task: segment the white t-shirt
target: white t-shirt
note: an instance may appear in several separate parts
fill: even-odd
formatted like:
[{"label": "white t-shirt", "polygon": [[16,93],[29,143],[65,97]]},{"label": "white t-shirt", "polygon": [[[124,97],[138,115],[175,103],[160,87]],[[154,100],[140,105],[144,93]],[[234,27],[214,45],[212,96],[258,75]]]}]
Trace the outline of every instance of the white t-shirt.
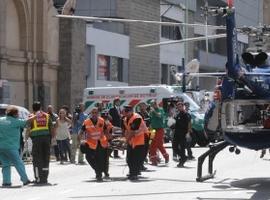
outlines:
[{"label": "white t-shirt", "polygon": [[70,126],[68,122],[64,121],[66,122],[61,122],[60,120],[56,121],[58,122],[58,125],[56,129],[56,140],[64,140],[70,137],[69,129],[69,125]]}]

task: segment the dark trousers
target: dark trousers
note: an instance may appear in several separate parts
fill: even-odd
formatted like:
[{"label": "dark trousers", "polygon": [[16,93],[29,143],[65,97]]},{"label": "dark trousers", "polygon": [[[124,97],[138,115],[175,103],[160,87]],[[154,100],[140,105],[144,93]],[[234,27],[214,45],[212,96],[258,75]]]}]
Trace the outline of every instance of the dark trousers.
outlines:
[{"label": "dark trousers", "polygon": [[108,168],[106,165],[107,165],[107,152],[108,152],[107,148],[103,148],[100,143],[99,141],[96,149],[86,148],[85,150],[86,155],[86,159],[89,164],[94,170],[96,174],[96,178],[101,178],[102,176],[102,172],[106,173]]},{"label": "dark trousers", "polygon": [[59,150],[60,156],[61,161],[67,160],[67,154],[68,156],[70,161],[71,157],[70,158],[71,154],[71,151],[70,146],[69,139],[64,139],[66,140],[57,140],[57,145]]},{"label": "dark trousers", "polygon": [[142,164],[144,160],[145,145],[139,145],[134,147],[133,149],[131,145],[128,145],[127,148],[127,163],[129,168],[129,172],[130,176],[137,176],[139,174]]},{"label": "dark trousers", "polygon": [[185,136],[179,137],[174,136],[172,146],[173,150],[179,157],[179,162],[183,163],[185,162],[187,158],[185,152],[186,144],[186,140]]},{"label": "dark trousers", "polygon": [[60,159],[60,154],[59,150],[58,145],[55,145],[53,146],[54,150],[54,154],[55,156],[57,161],[61,160]]},{"label": "dark trousers", "polygon": [[191,149],[191,142],[186,142],[186,144],[187,154],[189,158],[193,157],[193,153]]},{"label": "dark trousers", "polygon": [[33,161],[34,175],[37,182],[46,183],[48,178],[49,170],[50,150],[50,144],[51,138],[48,134],[47,136],[42,136],[32,137],[32,144],[33,142],[32,153]]},{"label": "dark trousers", "polygon": [[105,172],[104,170],[105,176],[109,176],[109,160],[111,152],[111,150],[107,148],[106,150],[106,154],[105,167]]},{"label": "dark trousers", "polygon": [[144,162],[147,158],[149,150],[149,145],[150,147],[149,143],[149,139],[151,139],[147,136],[145,136],[145,141],[144,139],[145,142],[144,147],[143,160],[142,165],[142,169],[144,166]]}]

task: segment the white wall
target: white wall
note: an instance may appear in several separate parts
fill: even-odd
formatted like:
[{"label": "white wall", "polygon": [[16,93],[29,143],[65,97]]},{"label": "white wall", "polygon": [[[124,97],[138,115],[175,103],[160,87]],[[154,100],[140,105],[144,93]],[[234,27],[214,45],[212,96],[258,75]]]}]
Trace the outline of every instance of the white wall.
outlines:
[{"label": "white wall", "polygon": [[[160,46],[160,63],[165,64],[174,65],[178,65],[178,66],[182,65],[182,58],[184,58],[184,44],[179,44],[172,44],[168,45]],[[161,9],[160,14],[165,17],[178,21],[183,22],[185,21],[185,11],[177,7],[173,7],[169,8],[171,6],[167,5],[161,5]],[[163,41],[168,41],[168,39],[164,38],[161,37],[160,39],[161,43]],[[183,27],[179,28],[182,30],[183,30]],[[183,38],[184,36],[183,31],[182,32]],[[161,2],[161,4],[165,3],[166,2]]]},{"label": "white wall", "polygon": [[[179,44],[175,44],[165,45],[160,47],[160,63],[165,64],[175,65],[179,66],[182,65],[182,59],[184,56],[184,44],[182,43],[183,44],[177,43]],[[161,38],[160,41],[168,41],[167,39],[163,38]]]},{"label": "white wall", "polygon": [[125,35],[114,33],[93,28],[91,25],[87,25],[86,34],[86,41],[88,45],[92,45],[95,46],[96,52],[96,54],[100,54],[119,57],[129,59],[129,37]]},{"label": "white wall", "polygon": [[[88,67],[91,67],[91,72],[94,74],[94,87],[105,86],[111,85],[112,86],[116,86],[129,85],[126,83],[114,81],[111,81],[97,80],[97,55],[102,54],[100,55],[105,55],[118,57],[122,58],[129,59],[129,37],[125,35],[115,33],[102,30],[93,28],[92,25],[88,24],[86,30],[86,41],[87,45],[89,45],[94,46],[93,51],[94,49],[93,60],[92,65]],[[90,79],[93,78],[93,77],[89,77]]]}]

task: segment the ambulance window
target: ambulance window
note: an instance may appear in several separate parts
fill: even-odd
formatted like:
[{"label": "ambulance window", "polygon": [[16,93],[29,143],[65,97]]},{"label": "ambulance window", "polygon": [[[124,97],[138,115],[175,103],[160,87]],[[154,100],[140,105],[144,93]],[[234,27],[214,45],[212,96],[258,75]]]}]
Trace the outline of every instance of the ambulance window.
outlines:
[{"label": "ambulance window", "polygon": [[94,91],[90,91],[89,90],[88,95],[93,95],[94,93]]},{"label": "ambulance window", "polygon": [[156,93],[156,89],[155,88],[151,88],[150,91],[150,93]]}]

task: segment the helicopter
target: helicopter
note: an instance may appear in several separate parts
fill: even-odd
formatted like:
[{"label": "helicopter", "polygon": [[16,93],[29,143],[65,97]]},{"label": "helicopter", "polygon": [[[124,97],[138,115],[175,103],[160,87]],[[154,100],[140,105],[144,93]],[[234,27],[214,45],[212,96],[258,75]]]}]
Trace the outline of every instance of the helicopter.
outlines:
[{"label": "helicopter", "polygon": [[[221,74],[223,76],[221,85],[218,85],[215,92],[219,91],[221,96],[216,99],[216,103],[211,112],[216,112],[217,122],[215,129],[211,130],[222,133],[223,141],[211,145],[208,151],[203,154],[198,158],[197,181],[201,182],[214,177],[216,171],[213,172],[213,162],[215,157],[220,151],[229,146],[229,151],[238,154],[242,151],[236,147],[242,147],[253,150],[262,150],[270,147],[270,127],[266,122],[270,116],[270,68],[269,64],[267,64],[268,54],[262,51],[254,53],[249,52],[245,52],[241,55],[243,62],[242,67],[239,61],[239,56],[237,46],[237,31],[235,25],[235,12],[232,0],[227,0],[228,6],[225,8],[214,9],[214,13],[220,13],[225,15],[226,21],[227,47],[227,55],[226,72]],[[265,27],[258,29],[245,27],[242,31],[248,33],[254,34],[258,39],[266,32],[265,36],[268,36],[269,29]],[[208,174],[202,177],[202,167],[204,160],[209,157],[208,168]],[[259,41],[264,41],[260,39]]]},{"label": "helicopter", "polygon": [[[222,133],[224,141],[211,145],[209,150],[198,158],[197,181],[201,182],[214,177],[213,166],[213,162],[216,155],[222,150],[228,146],[230,151],[239,155],[240,151],[237,146],[244,147],[253,150],[258,150],[270,148],[270,129],[264,126],[264,119],[270,116],[270,111],[267,110],[270,103],[270,91],[268,82],[270,73],[269,67],[265,63],[268,56],[266,53],[259,53],[255,56],[250,53],[242,54],[242,58],[245,64],[241,66],[239,59],[239,55],[237,47],[237,30],[235,26],[235,12],[232,0],[227,0],[227,8],[216,8],[212,7],[206,10],[215,15],[223,15],[226,19],[226,27],[220,26],[214,26],[202,24],[192,24],[169,22],[163,22],[129,19],[107,18],[67,15],[57,15],[56,17],[75,19],[82,19],[88,21],[101,22],[105,21],[109,22],[142,23],[157,24],[167,26],[200,26],[215,29],[226,29],[226,34],[207,35],[202,37],[194,38],[187,38],[180,40],[172,41],[168,41],[161,43],[139,45],[138,47],[149,47],[159,45],[165,45],[190,41],[195,41],[213,39],[227,37],[227,60],[226,69],[224,73],[200,74],[197,76],[222,76],[222,83],[217,90],[221,92],[221,97],[218,108],[218,130]],[[202,167],[204,160],[209,156],[208,175],[202,177]],[[246,32],[250,30],[247,28],[242,30]],[[255,33],[254,29],[251,29],[253,34]]]}]

